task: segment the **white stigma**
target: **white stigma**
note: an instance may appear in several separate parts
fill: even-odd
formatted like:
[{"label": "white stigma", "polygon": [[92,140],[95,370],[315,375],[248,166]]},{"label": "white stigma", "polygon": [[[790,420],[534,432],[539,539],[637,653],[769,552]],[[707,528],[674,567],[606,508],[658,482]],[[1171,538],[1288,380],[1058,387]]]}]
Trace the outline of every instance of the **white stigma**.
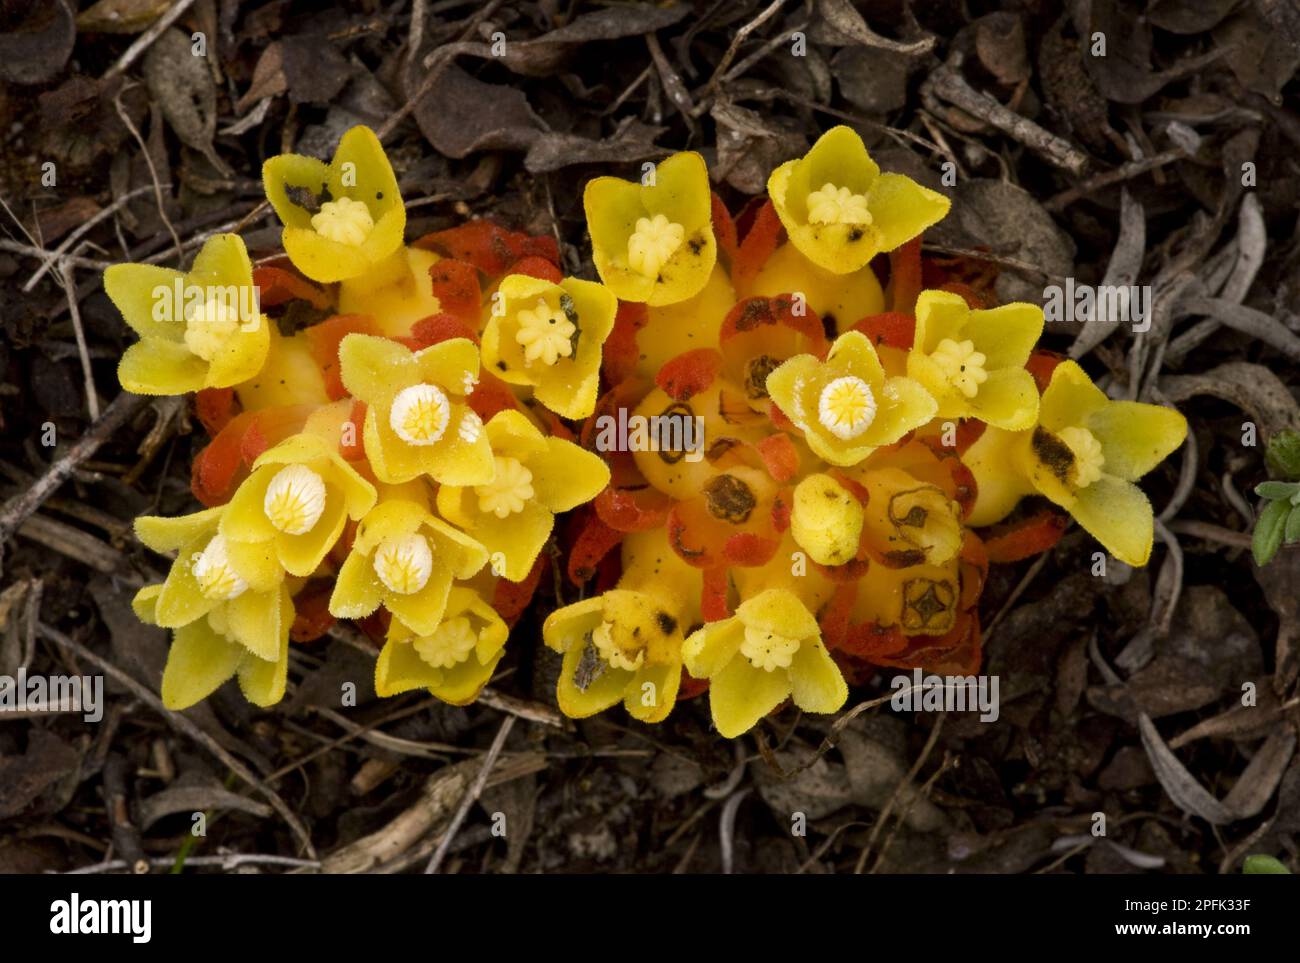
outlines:
[{"label": "white stigma", "polygon": [[248,588],[248,584],[234,571],[229,558],[227,542],[224,536],[218,534],[212,538],[194,562],[191,570],[203,595],[208,599],[230,600],[242,595]]},{"label": "white stigma", "polygon": [[629,658],[625,651],[618,647],[613,640],[611,623],[604,621],[592,632],[592,641],[600,655],[610,666],[631,671],[639,670],[644,661],[645,653],[643,649],[636,652],[634,658]]},{"label": "white stigma", "polygon": [[467,617],[459,616],[443,621],[431,635],[419,638],[414,643],[414,647],[423,661],[436,668],[451,668],[465,661],[477,645],[477,637]]},{"label": "white stigma", "polygon": [[628,242],[628,263],[630,268],[648,278],[657,278],[662,268],[682,244],[686,232],[682,225],[671,222],[662,214],[657,214],[652,218],[639,218]]},{"label": "white stigma", "polygon": [[832,381],[824,387],[819,397],[819,421],[829,431],[839,439],[847,441],[859,436],[870,426],[876,414],[877,406],[870,386],[860,378],[853,376],[843,376]]},{"label": "white stigma", "polygon": [[516,342],[524,347],[525,363],[531,363],[539,359],[546,365],[553,365],[562,357],[569,357],[572,353],[572,336],[577,328],[566,316],[562,310],[550,307],[544,299],[538,298],[535,309],[522,309],[517,314],[519,328],[515,335]]},{"label": "white stigma", "polygon": [[423,589],[431,577],[433,565],[432,551],[427,538],[416,533],[392,536],[381,542],[374,555],[372,564],[377,576],[388,589],[400,595],[411,595]]},{"label": "white stigma", "polygon": [[396,395],[390,409],[389,424],[398,437],[409,444],[419,446],[432,445],[442,438],[450,419],[451,407],[446,394],[438,387],[428,384],[417,384],[404,389]]},{"label": "white stigma", "polygon": [[800,645],[800,640],[750,626],[746,626],[740,652],[754,667],[769,671],[789,668]]},{"label": "white stigma", "polygon": [[366,240],[374,228],[374,221],[365,203],[344,197],[321,205],[320,211],[311,217],[311,224],[318,234],[332,241],[351,246],[358,246]]},{"label": "white stigma", "polygon": [[183,338],[186,346],[193,354],[206,361],[212,361],[238,330],[240,325],[237,308],[225,298],[214,297],[206,300],[187,317]]},{"label": "white stigma", "polygon": [[827,181],[819,190],[811,192],[807,197],[808,219],[810,224],[837,224],[870,225],[873,219],[868,209],[867,200],[864,195],[855,194],[846,187],[837,187]]},{"label": "white stigma", "polygon": [[985,366],[987,359],[985,354],[976,350],[972,340],[964,340],[959,342],[946,338],[941,340],[930,356],[942,371],[947,381],[968,399],[975,398],[980,386],[989,378]]},{"label": "white stigma", "polygon": [[326,488],[322,477],[315,471],[302,464],[291,464],[280,469],[271,480],[266,491],[263,506],[265,515],[276,529],[290,535],[301,535],[311,530],[323,514],[326,503]]},{"label": "white stigma", "polygon": [[481,512],[493,514],[502,519],[523,510],[527,502],[534,497],[533,478],[531,471],[515,458],[496,456],[494,460],[496,473],[493,482],[474,487]]}]

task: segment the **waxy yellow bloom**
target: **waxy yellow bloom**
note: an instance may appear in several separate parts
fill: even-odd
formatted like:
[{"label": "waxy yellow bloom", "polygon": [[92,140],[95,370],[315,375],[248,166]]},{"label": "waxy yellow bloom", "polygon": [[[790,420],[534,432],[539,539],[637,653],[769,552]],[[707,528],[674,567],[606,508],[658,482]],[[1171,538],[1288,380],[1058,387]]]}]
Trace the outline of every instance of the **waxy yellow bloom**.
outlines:
[{"label": "waxy yellow bloom", "polygon": [[1044,327],[1043,309],[1027,303],[1013,303],[986,310],[972,310],[959,294],[927,289],[917,299],[915,341],[907,360],[907,375],[923,385],[938,402],[937,417],[947,419],[974,417],[1000,428],[1017,431],[1030,427],[1038,416],[1038,392],[1032,376],[1024,367]]},{"label": "waxy yellow bloom", "polygon": [[257,705],[271,705],[283,696],[287,668],[288,636],[295,614],[282,573],[268,575],[266,581],[250,581],[240,574],[237,562],[254,574],[272,571],[261,548],[245,549],[224,538],[218,530],[226,506],[172,519],[145,515],[136,520],[135,531],[140,541],[159,553],[178,553],[164,583],[140,590],[133,604],[138,615],[147,622],[176,631],[164,674],[162,694],[167,707],[182,710],[202,699],[237,672],[246,697]]},{"label": "waxy yellow bloom", "polygon": [[268,322],[261,314],[250,261],[243,242],[236,234],[217,234],[204,243],[188,273],[147,264],[120,264],[109,267],[104,274],[105,290],[128,324],[142,339],[127,349],[118,365],[118,377],[125,390],[144,395],[178,395],[207,388],[233,387],[258,375],[266,359],[270,340]]},{"label": "waxy yellow bloom", "polygon": [[453,579],[468,579],[478,572],[489,559],[484,546],[429,513],[424,506],[404,498],[384,499],[364,517],[359,527],[351,551],[340,569],[328,611],[337,618],[360,619],[372,614],[382,605],[417,636],[433,635],[444,615]]},{"label": "waxy yellow bloom", "polygon": [[825,565],[841,565],[856,558],[864,522],[864,509],[855,496],[832,476],[822,473],[807,475],[796,487],[791,515],[791,532],[796,542],[815,562]]},{"label": "waxy yellow bloom", "polygon": [[767,393],[794,425],[801,429],[810,448],[829,463],[845,467],[861,461],[879,447],[890,444],[932,419],[938,405],[920,384],[907,377],[887,377],[868,337],[852,330],[836,339],[824,363],[812,355],[799,355],[784,362],[766,378]]},{"label": "waxy yellow bloom", "polygon": [[406,215],[392,168],[374,132],[362,125],[345,132],[329,165],[317,159],[292,153],[269,158],[262,167],[266,196],[284,225],[283,245],[293,264],[308,277],[321,282],[340,281],[366,273],[395,253],[402,246]]},{"label": "waxy yellow bloom", "polygon": [[375,668],[375,686],[377,694],[386,697],[422,687],[444,702],[455,705],[467,705],[475,700],[502,658],[509,629],[495,610],[475,590],[458,586],[450,590],[442,620],[432,633],[418,635],[398,619],[393,621]]},{"label": "waxy yellow bloom", "polygon": [[496,464],[495,480],[473,487],[442,485],[436,495],[439,513],[480,542],[493,558],[494,573],[513,581],[524,580],[554,527],[554,514],[571,509],[594,498],[609,482],[610,470],[599,456],[565,440],[546,436],[521,412],[508,410],[498,413],[485,426]]},{"label": "waxy yellow bloom", "polygon": [[532,386],[537,399],[561,417],[579,420],[594,412],[599,384],[602,348],[613,327],[618,304],[613,292],[599,284],[567,277],[558,284],[525,275],[509,275],[500,282],[490,318],[482,336],[483,366],[506,383]]},{"label": "waxy yellow bloom", "polygon": [[339,343],[340,379],[350,394],[368,405],[363,431],[364,449],[377,479],[395,485],[426,475],[443,484],[475,485],[491,483],[495,472],[491,449],[480,418],[464,401],[477,384],[480,369],[478,348],[465,337],[447,340],[415,353],[395,341],[369,335],[349,334]]},{"label": "waxy yellow bloom", "polygon": [[375,489],[325,441],[313,434],[294,435],[259,456],[250,475],[234,494],[221,521],[220,532],[229,542],[270,544],[277,562],[292,575],[306,577],[313,573],[341,535],[347,519],[358,520],[373,508],[376,498]]},{"label": "waxy yellow bloom", "polygon": [[1135,483],[1181,445],[1187,434],[1186,418],[1172,408],[1135,402],[1110,400],[1074,361],[1063,361],[1056,367],[1041,400],[1037,427],[1014,433],[989,429],[964,456],[979,485],[979,496],[969,522],[973,525],[988,525],[1000,520],[1010,512],[1022,495],[1038,492],[1068,511],[1075,520],[1119,560],[1136,567],[1148,563],[1154,535],[1153,510],[1147,497]]},{"label": "waxy yellow bloom", "polygon": [[602,280],[619,299],[657,306],[683,301],[697,294],[708,281],[718,255],[711,220],[711,193],[705,161],[697,152],[682,152],[665,159],[639,183],[606,176],[589,180],[584,192],[584,208],[593,247],[593,261]]},{"label": "waxy yellow bloom", "polygon": [[900,174],[881,173],[858,134],[846,126],[838,126],[824,133],[804,157],[784,163],[771,174],[768,183],[769,195],[793,245],[814,263],[838,275],[861,270],[877,254],[894,250],[942,219],[951,205],[947,198]]},{"label": "waxy yellow bloom", "polygon": [[806,712],[827,713],[838,711],[847,699],[847,685],[823,643],[816,619],[798,597],[783,589],[767,589],[741,603],[733,617],[704,625],[689,636],[682,649],[686,668],[694,677],[710,679],[710,706],[715,727],[726,739],[740,736],[788,698]]}]

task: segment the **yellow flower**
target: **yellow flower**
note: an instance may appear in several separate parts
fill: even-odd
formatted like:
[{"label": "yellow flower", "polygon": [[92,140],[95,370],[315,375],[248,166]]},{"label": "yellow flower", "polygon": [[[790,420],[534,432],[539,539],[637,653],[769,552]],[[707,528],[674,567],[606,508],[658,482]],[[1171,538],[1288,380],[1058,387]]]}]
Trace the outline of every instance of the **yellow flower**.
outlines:
[{"label": "yellow flower", "polygon": [[442,485],[437,492],[437,507],[442,516],[477,539],[492,556],[494,573],[515,582],[525,579],[553,528],[555,513],[567,511],[595,497],[609,482],[611,472],[599,456],[570,442],[546,436],[521,412],[506,410],[495,415],[485,426],[497,469],[493,482],[469,487]]},{"label": "yellow flower", "polygon": [[492,313],[482,337],[483,366],[509,384],[534,386],[535,397],[562,418],[584,419],[594,412],[599,383],[602,347],[612,330],[618,301],[610,290],[597,283],[568,278],[557,284],[525,275],[510,275],[501,281]]},{"label": "yellow flower", "polygon": [[421,505],[404,499],[381,500],[361,521],[352,549],[339,572],[328,611],[337,618],[361,619],[375,612],[381,604],[417,636],[433,635],[444,615],[453,579],[468,579],[478,572],[489,558],[485,547],[432,515]]},{"label": "yellow flower", "polygon": [[564,656],[557,688],[557,701],[562,711],[571,718],[588,718],[622,700],[629,713],[643,722],[654,723],[665,719],[674,705],[681,677],[683,626],[677,614],[679,603],[666,591],[648,585],[644,590],[615,589],[557,610],[545,619],[542,635],[547,645]]},{"label": "yellow flower", "polygon": [[363,431],[365,453],[378,480],[397,485],[426,474],[441,483],[460,485],[486,484],[494,478],[493,456],[480,419],[464,401],[478,383],[479,355],[477,347],[466,338],[449,339],[415,353],[393,340],[360,334],[348,334],[339,345],[341,382],[352,396],[368,404]]},{"label": "yellow flower", "polygon": [[281,567],[295,576],[306,577],[312,574],[341,535],[347,519],[358,520],[375,505],[376,489],[322,439],[307,433],[292,436],[259,456],[251,473],[234,494],[221,521],[220,530],[229,542],[270,544]]},{"label": "yellow flower", "polygon": [[474,701],[491,676],[502,657],[509,629],[497,613],[475,590],[456,586],[450,591],[442,621],[432,633],[419,636],[399,620],[392,621],[385,645],[378,658],[375,673],[376,692],[384,698],[417,688],[425,688],[437,698],[454,705],[466,705]]},{"label": "yellow flower", "polygon": [[1153,541],[1153,513],[1149,500],[1135,483],[1181,445],[1187,434],[1186,419],[1175,409],[1135,402],[1110,400],[1074,361],[1063,361],[1056,367],[1041,400],[1037,427],[1017,433],[989,430],[968,451],[964,459],[976,477],[979,495],[970,519],[972,525],[988,525],[1000,520],[1014,507],[1020,496],[1037,491],[1067,511],[1117,559],[1135,567],[1147,564]]},{"label": "yellow flower", "polygon": [[796,595],[782,589],[766,589],[741,604],[733,617],[707,624],[690,635],[683,646],[683,659],[692,676],[710,679],[710,705],[715,726],[725,738],[734,738],[747,731],[790,696],[799,708],[813,713],[831,713],[841,708],[848,697],[846,682],[824,646],[817,621]]},{"label": "yellow flower", "polygon": [[838,126],[823,134],[805,157],[784,163],[773,172],[768,181],[768,192],[792,243],[812,261],[835,274],[847,274],[863,268],[877,254],[894,250],[943,218],[951,205],[948,199],[900,174],[881,173],[859,136],[849,127]]},{"label": "yellow flower", "polygon": [[792,423],[804,432],[805,439],[815,453],[836,466],[850,466],[864,459],[880,446],[891,444],[932,418],[938,405],[921,385],[907,377],[887,377],[867,336],[852,330],[836,339],[824,363],[812,355],[799,355],[784,362],[767,377],[766,386],[770,396]]},{"label": "yellow flower", "polygon": [[[213,609],[204,617],[175,628],[162,678],[161,695],[164,705],[170,710],[179,711],[190,707],[208,696],[230,678],[237,675],[243,696],[255,705],[267,707],[280,701],[286,689],[289,632],[294,620],[294,607],[287,588],[283,585],[270,594],[275,602],[268,610],[271,620],[266,633],[278,637],[278,644],[270,658],[263,658],[251,650],[235,635],[231,616],[233,609]],[[133,609],[143,622],[158,625],[157,608],[164,586],[154,585],[141,589],[132,601]]]},{"label": "yellow flower", "polygon": [[682,152],[665,159],[639,183],[603,176],[589,181],[584,192],[584,209],[593,247],[593,260],[602,281],[622,300],[661,306],[685,300],[699,292],[708,281],[717,257],[716,242],[711,223],[711,193],[705,161],[697,152]]},{"label": "yellow flower", "polygon": [[162,554],[178,553],[163,584],[146,588],[137,596],[136,610],[145,621],[177,631],[164,679],[163,696],[169,708],[183,708],[198,702],[238,670],[247,698],[262,706],[278,701],[283,693],[288,634],[295,615],[282,572],[263,547],[234,544],[219,533],[219,525],[227,507],[223,506],[176,518],[142,516],[135,521],[135,532],[142,543]]},{"label": "yellow flower", "polygon": [[179,395],[207,388],[233,387],[258,375],[266,359],[270,340],[268,322],[260,312],[251,263],[242,240],[234,234],[217,234],[204,243],[188,273],[147,264],[120,264],[109,267],[103,276],[106,293],[141,340],[127,349],[118,366],[118,377],[125,390],[144,395]]},{"label": "yellow flower", "polygon": [[266,196],[284,225],[283,246],[293,264],[308,277],[321,282],[341,281],[364,273],[393,254],[402,245],[406,215],[392,168],[374,132],[362,125],[345,132],[330,163],[298,154],[277,155],[263,164],[263,179]]},{"label": "yellow flower", "polygon": [[1013,303],[986,310],[971,310],[962,296],[934,289],[921,292],[916,305],[915,341],[907,360],[907,374],[925,387],[938,402],[937,417],[947,419],[974,417],[1001,428],[1018,432],[1032,426],[1037,417],[1038,393],[1033,377],[1024,367],[1044,327],[1043,309],[1027,303]]}]

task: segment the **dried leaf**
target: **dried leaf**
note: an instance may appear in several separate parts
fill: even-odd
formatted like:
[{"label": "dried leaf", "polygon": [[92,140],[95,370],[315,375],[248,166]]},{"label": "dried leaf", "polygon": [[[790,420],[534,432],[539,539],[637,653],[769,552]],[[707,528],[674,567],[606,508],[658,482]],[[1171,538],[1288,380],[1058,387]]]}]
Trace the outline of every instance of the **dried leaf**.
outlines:
[{"label": "dried leaf", "polygon": [[128,34],[139,33],[151,25],[172,6],[172,0],[100,0],[76,16],[76,24],[78,31],[90,33]]},{"label": "dried leaf", "polygon": [[450,158],[461,158],[478,150],[522,150],[530,146],[540,135],[542,124],[533,112],[525,95],[519,89],[480,81],[454,64],[446,67],[431,91],[419,101],[413,112],[420,130],[436,150]]},{"label": "dried leaf", "polygon": [[231,171],[213,149],[212,142],[216,130],[217,114],[215,85],[204,58],[194,55],[190,36],[177,29],[169,29],[158,38],[145,56],[143,71],[150,94],[162,110],[169,125],[183,143],[202,154],[225,176]]},{"label": "dried leaf", "polygon": [[62,70],[72,52],[76,37],[76,28],[73,12],[66,0],[46,0],[46,2],[32,4],[13,29],[0,33],[0,80],[21,84],[37,84],[49,81]]}]

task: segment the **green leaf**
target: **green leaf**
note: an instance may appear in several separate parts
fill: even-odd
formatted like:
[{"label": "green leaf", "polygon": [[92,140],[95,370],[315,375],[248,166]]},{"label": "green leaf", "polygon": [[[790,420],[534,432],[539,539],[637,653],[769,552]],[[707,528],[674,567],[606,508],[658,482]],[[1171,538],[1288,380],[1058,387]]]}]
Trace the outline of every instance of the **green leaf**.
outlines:
[{"label": "green leaf", "polygon": [[1287,519],[1293,508],[1287,501],[1269,501],[1263,508],[1257,519],[1252,539],[1252,550],[1257,565],[1262,567],[1272,559],[1282,544]]},{"label": "green leaf", "polygon": [[1272,856],[1262,855],[1251,855],[1245,859],[1243,867],[1243,874],[1290,874],[1289,870],[1278,860]]},{"label": "green leaf", "polygon": [[1269,440],[1265,453],[1265,458],[1271,474],[1285,478],[1300,479],[1300,433],[1288,428],[1276,434]]},{"label": "green leaf", "polygon": [[1255,492],[1259,497],[1272,500],[1289,500],[1300,492],[1300,483],[1270,480],[1261,483],[1255,487]]},{"label": "green leaf", "polygon": [[1291,503],[1291,509],[1288,513],[1284,527],[1284,543],[1291,544],[1300,541],[1300,510]]}]

